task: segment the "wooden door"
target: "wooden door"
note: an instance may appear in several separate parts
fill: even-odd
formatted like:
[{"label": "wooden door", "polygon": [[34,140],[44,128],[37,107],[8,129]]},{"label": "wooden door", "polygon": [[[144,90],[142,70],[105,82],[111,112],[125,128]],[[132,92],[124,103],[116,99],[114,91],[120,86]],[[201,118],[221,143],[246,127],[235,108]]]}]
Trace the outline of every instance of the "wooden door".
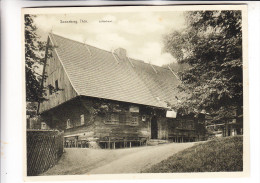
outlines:
[{"label": "wooden door", "polygon": [[151,120],[151,139],[158,139],[158,127],[157,120],[154,116]]}]

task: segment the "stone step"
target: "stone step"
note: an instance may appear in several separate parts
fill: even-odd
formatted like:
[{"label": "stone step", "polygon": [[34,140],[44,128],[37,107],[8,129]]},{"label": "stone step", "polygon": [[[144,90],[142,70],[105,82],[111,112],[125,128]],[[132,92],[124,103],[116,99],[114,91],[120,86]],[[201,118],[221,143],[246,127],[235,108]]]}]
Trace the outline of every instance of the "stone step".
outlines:
[{"label": "stone step", "polygon": [[171,143],[167,140],[154,139],[150,139],[149,141],[148,139],[147,145],[153,146],[161,144],[164,144]]}]

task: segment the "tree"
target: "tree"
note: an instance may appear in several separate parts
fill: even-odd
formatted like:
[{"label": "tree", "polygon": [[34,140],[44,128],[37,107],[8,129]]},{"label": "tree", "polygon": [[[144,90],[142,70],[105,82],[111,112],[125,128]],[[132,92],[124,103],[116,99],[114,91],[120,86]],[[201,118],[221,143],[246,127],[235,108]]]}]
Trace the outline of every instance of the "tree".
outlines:
[{"label": "tree", "polygon": [[42,78],[41,73],[39,73],[44,62],[44,53],[46,46],[46,42],[40,40],[40,36],[36,33],[37,28],[34,23],[33,18],[35,18],[35,16],[26,14],[24,17],[25,23],[25,62],[26,84],[26,101],[31,102],[39,102],[42,98],[41,80]]},{"label": "tree", "polygon": [[243,85],[242,62],[242,46],[241,11],[194,11],[192,12],[187,12],[185,16],[186,16],[187,27],[183,30],[173,32],[164,36],[164,51],[172,54],[177,59],[178,63],[184,63],[189,65],[188,69],[178,73],[183,83],[178,87],[179,91],[178,98],[180,102],[172,107],[184,112],[197,112],[203,110],[220,115],[222,114],[226,117],[226,113],[220,113],[220,111],[231,111],[235,108],[240,108],[243,104]]}]

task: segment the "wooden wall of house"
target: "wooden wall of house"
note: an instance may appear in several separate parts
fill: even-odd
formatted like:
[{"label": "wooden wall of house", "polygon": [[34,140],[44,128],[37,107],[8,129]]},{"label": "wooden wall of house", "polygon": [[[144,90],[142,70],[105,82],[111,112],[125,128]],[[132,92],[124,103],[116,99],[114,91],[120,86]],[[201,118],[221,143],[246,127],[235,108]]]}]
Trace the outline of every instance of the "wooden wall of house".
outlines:
[{"label": "wooden wall of house", "polygon": [[[150,118],[149,111],[140,108],[139,113],[134,113],[133,116],[138,118],[138,124],[131,123],[128,121],[122,122],[121,120],[117,122],[108,122],[108,117],[111,112],[107,112],[106,114],[100,113],[96,115],[93,115],[93,107],[98,99],[85,99],[88,97],[81,98],[79,97],[47,112],[42,115],[42,119],[52,128],[63,130],[65,131],[64,136],[82,135],[88,138],[92,138],[104,139],[108,137],[115,138],[119,138],[123,137],[128,138],[149,138],[151,133],[150,130]],[[130,104],[125,105],[118,107],[122,111],[118,113],[125,113],[127,107],[129,111]],[[70,120],[71,128],[67,128],[67,121]],[[81,123],[81,115],[84,115],[84,124]],[[119,104],[116,102],[107,102],[110,104]],[[145,121],[141,120],[144,115],[145,117]],[[128,114],[131,112],[126,112]]]},{"label": "wooden wall of house", "polygon": [[[87,112],[83,106],[81,104],[80,100],[77,98],[76,98],[72,100],[54,108],[48,111],[44,112],[41,116],[43,121],[47,123],[51,128],[53,128],[61,130],[66,130],[67,128],[67,121],[70,120],[71,125],[75,127],[76,128],[81,126],[80,116],[83,114],[85,114],[85,116],[89,116],[87,114]],[[89,120],[87,118],[87,117],[85,117],[85,121]]]},{"label": "wooden wall of house", "polygon": [[[198,139],[199,134],[196,129],[198,126],[197,121],[189,117],[179,117],[176,119],[170,119],[165,117],[165,111],[157,109],[153,109],[139,105],[135,105],[127,103],[123,103],[112,101],[101,101],[102,105],[105,109],[109,105],[111,109],[107,110],[105,113],[97,109],[98,103],[100,103],[100,99],[85,97],[77,97],[77,98],[49,111],[43,118],[48,125],[52,128],[60,129],[65,131],[64,136],[69,137],[77,136],[78,139],[85,140],[92,140],[105,141],[110,139],[112,140],[129,139],[151,139],[151,119],[156,118],[158,129],[158,139],[172,139],[178,137],[183,137],[188,139],[187,141]],[[123,120],[120,116],[117,121],[111,121],[111,116],[109,115],[115,113],[122,114],[126,114],[125,118],[129,118]],[[130,107],[139,107],[139,112],[129,112]],[[138,123],[130,123],[133,116],[138,118]],[[71,126],[67,127],[68,119],[70,122]],[[84,115],[84,121],[82,124],[82,115]]]},{"label": "wooden wall of house", "polygon": [[[77,96],[76,92],[72,86],[66,73],[55,51],[52,51],[52,57],[48,58],[46,62],[45,71],[46,78],[43,84],[44,88],[44,91],[46,100],[41,103],[39,108],[39,112],[41,113],[52,108]],[[55,81],[58,81],[58,91],[55,91]],[[53,88],[52,93],[50,93],[50,86],[54,87]]]},{"label": "wooden wall of house", "polygon": [[[136,105],[127,104],[116,102],[109,101],[108,103],[103,105],[110,105],[111,109],[107,111],[96,116],[93,122],[94,138],[98,138],[100,140],[106,140],[109,138],[118,139],[127,138],[125,139],[144,138],[150,138],[150,131],[149,126],[150,118],[149,111],[145,110],[140,107]],[[84,100],[83,99],[82,104],[86,109],[88,111],[90,111],[94,101]],[[139,112],[129,112],[129,108],[132,106],[139,107]],[[132,122],[132,118],[135,118],[136,122]],[[111,114],[113,115],[113,119],[111,119]],[[145,120],[141,119],[145,116]]]},{"label": "wooden wall of house", "polygon": [[199,138],[200,132],[199,134],[197,130],[198,126],[197,119],[192,116],[180,116],[175,119],[167,119],[168,129],[168,139],[170,139],[174,141],[178,138],[179,138],[178,142],[185,141],[197,141]]}]

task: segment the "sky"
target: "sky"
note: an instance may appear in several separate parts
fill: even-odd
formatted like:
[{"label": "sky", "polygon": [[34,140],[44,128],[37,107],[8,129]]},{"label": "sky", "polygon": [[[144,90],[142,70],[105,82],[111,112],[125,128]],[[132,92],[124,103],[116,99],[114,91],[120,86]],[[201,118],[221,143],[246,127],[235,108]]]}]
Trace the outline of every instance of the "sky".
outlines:
[{"label": "sky", "polygon": [[[175,12],[168,12],[122,13],[123,12],[115,13],[96,13],[74,14],[51,14],[37,15],[34,21],[38,29],[37,32],[43,40],[47,40],[47,36],[50,31],[56,34],[100,48],[105,50],[112,51],[120,47],[126,49],[129,57],[142,60],[158,66],[177,61],[168,53],[163,53],[163,35],[171,32],[175,30],[180,30],[185,27],[185,22],[183,12],[177,11]],[[61,23],[66,21],[78,22],[76,23]],[[84,24],[81,20],[85,20]]]}]

